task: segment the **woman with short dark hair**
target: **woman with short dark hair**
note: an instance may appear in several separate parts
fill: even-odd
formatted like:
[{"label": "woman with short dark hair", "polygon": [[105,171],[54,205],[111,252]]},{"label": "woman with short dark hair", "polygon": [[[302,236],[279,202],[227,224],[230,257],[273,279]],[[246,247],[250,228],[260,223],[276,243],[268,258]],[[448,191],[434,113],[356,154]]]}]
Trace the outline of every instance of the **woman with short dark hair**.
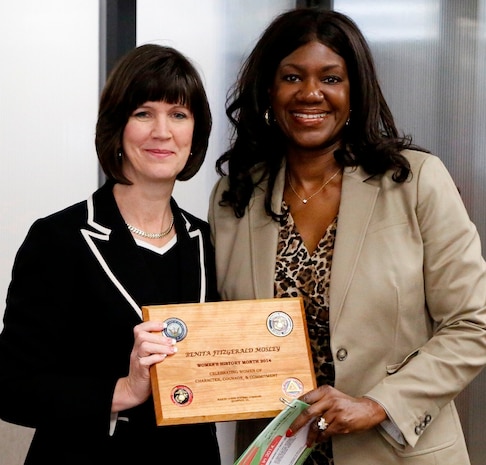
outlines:
[{"label": "woman with short dark hair", "polygon": [[179,208],[172,194],[176,180],[184,181],[195,175],[204,161],[211,127],[211,113],[199,74],[187,58],[172,48],[149,44],[134,48],[122,58],[110,75],[102,92],[96,129],[96,150],[107,180],[90,198],[37,221],[32,226],[15,259],[0,341],[0,418],[36,429],[25,463],[29,465],[83,465],[179,463],[191,465],[200,461],[220,465],[215,423],[207,423],[157,427],[149,371],[154,364],[163,364],[166,357],[178,357],[176,341],[164,332],[165,322],[152,321],[142,322],[141,306],[217,300],[214,259],[208,223]]}]

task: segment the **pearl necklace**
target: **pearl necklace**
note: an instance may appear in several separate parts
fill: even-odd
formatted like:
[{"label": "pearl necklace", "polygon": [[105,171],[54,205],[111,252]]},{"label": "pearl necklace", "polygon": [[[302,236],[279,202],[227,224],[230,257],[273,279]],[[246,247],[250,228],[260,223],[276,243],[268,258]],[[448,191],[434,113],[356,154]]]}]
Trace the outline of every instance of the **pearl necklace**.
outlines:
[{"label": "pearl necklace", "polygon": [[125,223],[129,230],[135,234],[145,238],[152,239],[158,239],[162,238],[166,236],[172,231],[174,224],[174,217],[172,214],[171,222],[169,226],[166,230],[159,233],[148,233],[141,230],[128,223]]},{"label": "pearl necklace", "polygon": [[339,168],[331,177],[324,182],[318,190],[308,197],[306,198],[302,198],[296,191],[291,183],[290,174],[291,173],[287,172],[288,181],[291,188],[295,195],[301,200],[303,204],[307,204],[309,200],[310,200],[324,189],[338,174],[341,170],[341,168]]}]

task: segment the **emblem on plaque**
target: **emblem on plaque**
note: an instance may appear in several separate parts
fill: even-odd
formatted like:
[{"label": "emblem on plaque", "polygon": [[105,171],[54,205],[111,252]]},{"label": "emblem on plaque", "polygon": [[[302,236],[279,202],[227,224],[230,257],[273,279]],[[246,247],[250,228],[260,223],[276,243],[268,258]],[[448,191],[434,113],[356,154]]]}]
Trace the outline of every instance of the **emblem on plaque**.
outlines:
[{"label": "emblem on plaque", "polygon": [[186,337],[187,333],[187,327],[185,323],[181,319],[175,318],[170,318],[165,321],[167,327],[161,332],[167,337],[174,338],[178,342],[182,340]]},{"label": "emblem on plaque", "polygon": [[267,319],[267,327],[270,332],[274,335],[280,337],[286,336],[290,334],[293,328],[293,322],[288,314],[280,311],[278,311],[270,314]]},{"label": "emblem on plaque", "polygon": [[173,403],[182,406],[188,405],[192,402],[193,394],[191,390],[186,386],[180,385],[175,387],[172,391],[171,396]]},{"label": "emblem on plaque", "polygon": [[296,398],[300,396],[303,392],[303,384],[299,379],[295,378],[287,378],[282,384],[282,392],[286,395],[292,398]]}]

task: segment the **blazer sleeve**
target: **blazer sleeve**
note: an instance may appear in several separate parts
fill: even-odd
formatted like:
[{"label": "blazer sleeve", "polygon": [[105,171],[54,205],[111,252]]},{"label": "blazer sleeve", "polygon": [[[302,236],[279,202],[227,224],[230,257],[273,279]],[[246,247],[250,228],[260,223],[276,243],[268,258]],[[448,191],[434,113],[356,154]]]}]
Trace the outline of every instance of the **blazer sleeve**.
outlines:
[{"label": "blazer sleeve", "polygon": [[[31,228],[15,258],[4,317],[4,327],[0,337],[0,417],[6,421],[34,428],[44,424],[58,423],[67,425],[72,421],[83,422],[83,418],[95,428],[101,427],[108,432],[111,403],[116,377],[90,375],[90,367],[75,363],[75,352],[85,353],[85,358],[92,360],[89,346],[90,326],[95,328],[96,320],[86,315],[79,318],[79,309],[74,308],[79,289],[82,285],[78,283],[74,264],[68,264],[70,260],[75,261],[75,246],[73,242],[65,242],[62,235],[63,228],[50,221],[38,220]],[[76,340],[85,340],[85,346],[73,343],[76,334]],[[85,313],[92,309],[84,308]]]},{"label": "blazer sleeve", "polygon": [[436,157],[427,157],[418,171],[414,173],[417,192],[416,218],[423,243],[423,267],[426,307],[433,325],[431,338],[397,365],[388,367],[388,375],[365,395],[383,405],[394,422],[400,429],[409,444],[413,446],[418,441],[417,425],[426,418],[430,421],[467,386],[486,364],[486,267],[477,230],[468,215],[457,188],[442,162]]}]

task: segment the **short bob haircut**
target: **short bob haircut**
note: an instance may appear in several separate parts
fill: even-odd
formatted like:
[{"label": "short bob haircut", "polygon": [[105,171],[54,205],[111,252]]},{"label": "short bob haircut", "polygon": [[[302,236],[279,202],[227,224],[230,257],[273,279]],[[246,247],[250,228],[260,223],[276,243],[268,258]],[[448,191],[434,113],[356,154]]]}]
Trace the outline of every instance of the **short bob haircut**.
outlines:
[{"label": "short bob haircut", "polygon": [[194,117],[194,130],[191,149],[191,155],[182,171],[178,174],[177,179],[183,181],[190,179],[198,172],[205,158],[212,124],[212,119],[206,93],[199,73],[185,56],[173,48],[154,44],[145,44],[131,50],[119,61],[109,76],[101,95],[96,130],[95,143],[99,162],[107,178],[122,184],[133,184],[123,173],[121,159],[123,131],[133,111],[147,101],[163,101],[185,105],[189,108]]}]

